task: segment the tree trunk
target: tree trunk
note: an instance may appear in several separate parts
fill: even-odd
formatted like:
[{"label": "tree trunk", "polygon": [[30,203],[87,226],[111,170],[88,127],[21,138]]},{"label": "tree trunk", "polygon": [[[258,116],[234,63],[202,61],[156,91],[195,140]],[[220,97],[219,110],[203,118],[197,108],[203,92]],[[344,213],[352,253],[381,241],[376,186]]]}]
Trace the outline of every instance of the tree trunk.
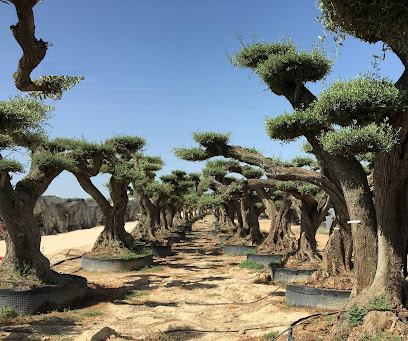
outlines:
[{"label": "tree trunk", "polygon": [[3,229],[5,234],[6,249],[6,253],[1,263],[0,267],[3,272],[10,274],[11,279],[20,282],[28,275],[38,278],[41,282],[49,284],[65,284],[75,282],[81,282],[86,284],[86,280],[82,277],[76,276],[59,274],[51,269],[49,260],[41,253],[40,249],[41,235],[33,211],[35,204],[35,199],[22,200],[18,199],[13,200],[3,191],[0,195],[0,212],[2,212]]},{"label": "tree trunk", "polygon": [[142,209],[142,215],[138,227],[131,233],[134,237],[149,244],[156,245],[161,245],[167,243],[163,238],[164,236],[161,230],[160,221],[160,214],[158,209],[144,193],[140,192],[139,195],[139,203]]},{"label": "tree trunk", "polygon": [[377,232],[376,211],[377,203],[374,207],[373,195],[368,183],[367,176],[359,161],[353,158],[346,158],[340,155],[332,155],[320,149],[320,147],[314,140],[313,148],[320,151],[316,155],[325,166],[324,172],[337,183],[342,190],[345,202],[350,220],[360,220],[358,227],[355,223],[352,227],[354,266],[354,270],[355,280],[353,290],[353,294],[359,294],[361,290],[370,286],[374,277],[377,258]]},{"label": "tree trunk", "polygon": [[244,187],[243,196],[241,200],[241,208],[242,224],[243,222],[242,228],[237,230],[237,234],[242,238],[247,238],[249,237],[252,243],[258,245],[262,242],[262,236],[260,232],[260,228],[259,224],[258,217],[255,211],[255,201],[253,197],[252,193],[248,192]]},{"label": "tree trunk", "polygon": [[330,275],[334,276],[341,275],[351,271],[352,267],[352,242],[351,229],[345,220],[341,221],[336,215],[336,219],[333,222],[330,231],[329,239],[324,250],[323,259],[323,270]]},{"label": "tree trunk", "polygon": [[321,257],[318,253],[317,248],[317,244],[315,236],[317,231],[324,219],[330,207],[329,201],[329,197],[325,192],[317,203],[311,195],[304,195],[299,199],[294,202],[293,206],[297,212],[300,219],[300,236],[298,242],[298,247],[295,254],[297,259],[300,259],[306,261],[320,261]]},{"label": "tree trunk", "polygon": [[406,295],[404,292],[404,282],[406,270],[408,222],[407,220],[408,204],[408,197],[406,191],[408,187],[408,155],[407,151],[408,143],[408,114],[406,112],[394,115],[390,123],[397,129],[401,128],[398,137],[399,143],[393,147],[389,153],[376,156],[374,171],[374,178],[375,200],[377,211],[378,233],[378,262],[375,277],[368,296],[378,296],[383,295],[387,297],[391,302],[395,306],[402,304],[406,304]]},{"label": "tree trunk", "polygon": [[288,196],[285,196],[277,217],[276,224],[271,224],[270,232],[268,236],[259,248],[259,250],[271,253],[288,253],[292,252],[296,250],[296,239],[294,234],[291,230],[291,222],[295,213],[291,207],[292,203]]},{"label": "tree trunk", "polygon": [[257,188],[255,189],[258,195],[265,207],[265,210],[270,220],[272,225],[275,225],[277,220],[278,213],[274,202],[268,194],[264,188]]},{"label": "tree trunk", "polygon": [[226,230],[230,231],[234,231],[236,227],[234,221],[235,215],[235,211],[233,203],[231,201],[227,201],[223,206],[225,210],[226,214],[225,215],[225,221],[224,226]]}]

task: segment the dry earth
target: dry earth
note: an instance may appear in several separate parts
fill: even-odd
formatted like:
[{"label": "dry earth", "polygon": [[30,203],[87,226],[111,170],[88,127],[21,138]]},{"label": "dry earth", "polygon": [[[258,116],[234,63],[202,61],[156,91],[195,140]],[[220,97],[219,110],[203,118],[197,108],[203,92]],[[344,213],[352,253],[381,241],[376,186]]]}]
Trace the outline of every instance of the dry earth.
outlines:
[{"label": "dry earth", "polygon": [[[193,232],[186,241],[174,245],[175,254],[169,257],[155,260],[155,267],[147,270],[116,273],[91,273],[80,268],[80,259],[71,259],[89,250],[101,228],[71,232],[61,235],[43,237],[42,249],[54,265],[59,260],[68,259],[53,268],[60,272],[77,274],[87,278],[91,289],[89,296],[78,309],[64,312],[53,312],[41,315],[0,320],[0,339],[5,340],[91,341],[91,336],[105,327],[113,328],[117,334],[107,339],[112,340],[267,340],[265,334],[285,330],[290,323],[321,310],[290,307],[286,306],[284,300],[284,287],[278,287],[259,279],[266,277],[267,268],[263,273],[258,273],[253,270],[239,268],[238,264],[246,258],[245,256],[229,256],[222,253],[217,245],[217,240],[209,237],[208,233],[212,228],[213,216],[208,216],[193,225]],[[318,324],[313,321],[296,329],[293,334],[298,341],[313,341],[321,339],[331,324],[330,319],[323,319]],[[319,236],[319,249],[323,249],[326,236]],[[269,230],[269,220],[262,220],[261,225],[264,230]],[[4,255],[4,245],[0,245],[0,255]],[[127,229],[132,229],[136,223],[128,223]],[[287,340],[287,335],[279,337],[279,341]]]}]

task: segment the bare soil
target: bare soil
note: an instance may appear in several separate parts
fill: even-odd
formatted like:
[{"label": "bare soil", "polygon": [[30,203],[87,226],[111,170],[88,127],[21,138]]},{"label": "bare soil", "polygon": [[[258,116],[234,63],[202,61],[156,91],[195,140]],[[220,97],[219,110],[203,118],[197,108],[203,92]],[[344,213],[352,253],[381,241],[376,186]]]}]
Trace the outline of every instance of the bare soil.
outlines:
[{"label": "bare soil", "polygon": [[[71,240],[68,248],[53,250],[53,254],[47,253],[56,271],[80,275],[88,279],[90,290],[88,297],[77,309],[34,316],[0,318],[0,340],[86,341],[91,339],[85,335],[92,335],[105,327],[113,328],[117,334],[102,340],[246,340],[250,341],[271,340],[271,332],[281,332],[298,319],[323,311],[319,309],[312,309],[286,306],[284,298],[285,288],[273,285],[268,280],[268,270],[241,269],[237,265],[247,258],[243,256],[229,256],[222,253],[216,239],[212,239],[209,235],[212,226],[213,216],[208,216],[193,225],[193,232],[187,235],[189,239],[173,245],[174,255],[166,258],[155,259],[155,267],[139,271],[110,273],[94,273],[83,270],[77,257],[91,248],[94,240],[89,240],[86,245],[84,238],[80,238],[80,245],[77,249],[75,241]],[[320,317],[312,319],[292,330],[296,341],[312,341],[329,339],[329,332],[337,318]],[[287,340],[287,334],[280,336],[279,341]]]}]

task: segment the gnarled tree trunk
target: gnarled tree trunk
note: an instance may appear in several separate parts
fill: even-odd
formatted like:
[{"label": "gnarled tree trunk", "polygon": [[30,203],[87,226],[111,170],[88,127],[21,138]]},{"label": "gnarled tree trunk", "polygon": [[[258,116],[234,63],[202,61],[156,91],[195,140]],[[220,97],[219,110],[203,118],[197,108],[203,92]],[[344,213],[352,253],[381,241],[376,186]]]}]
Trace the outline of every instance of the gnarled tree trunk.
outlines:
[{"label": "gnarled tree trunk", "polygon": [[268,236],[260,246],[258,250],[273,253],[288,253],[293,252],[296,248],[296,239],[294,234],[291,230],[291,222],[294,216],[294,211],[291,206],[292,206],[292,201],[286,195],[283,200],[282,206],[280,208],[276,222],[276,224],[271,223],[270,231]]}]

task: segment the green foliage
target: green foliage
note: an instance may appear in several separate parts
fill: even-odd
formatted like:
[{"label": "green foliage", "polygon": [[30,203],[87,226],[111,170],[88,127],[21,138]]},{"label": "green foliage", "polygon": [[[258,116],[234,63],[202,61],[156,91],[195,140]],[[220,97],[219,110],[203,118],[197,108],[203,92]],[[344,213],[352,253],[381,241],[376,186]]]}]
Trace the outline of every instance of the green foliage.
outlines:
[{"label": "green foliage", "polygon": [[361,324],[363,319],[367,313],[367,310],[360,308],[356,305],[353,305],[352,309],[349,312],[349,324],[353,326],[356,326]]},{"label": "green foliage", "polygon": [[24,172],[24,165],[19,162],[15,160],[9,159],[0,159],[0,171],[1,173],[5,172],[9,172],[20,173]]},{"label": "green foliage", "polygon": [[164,175],[160,176],[160,180],[164,182],[170,183],[171,184],[175,184],[177,183],[177,179],[178,179],[176,175],[174,174],[166,174],[168,175]]},{"label": "green foliage", "polygon": [[293,166],[298,167],[311,167],[309,168],[319,169],[319,165],[316,160],[316,159],[311,157],[307,157],[299,156],[300,157],[295,157],[291,162]]},{"label": "green foliage", "polygon": [[116,136],[110,139],[106,139],[106,144],[114,146],[118,153],[129,152],[134,153],[142,149],[146,144],[146,140],[138,136],[123,135],[121,136]]},{"label": "green foliage", "polygon": [[15,316],[16,314],[15,310],[12,307],[8,306],[2,306],[4,307],[0,307],[0,318],[9,318]]},{"label": "green foliage", "polygon": [[84,139],[64,138],[56,138],[48,142],[48,146],[51,151],[59,152],[68,151],[72,151],[74,156],[77,158],[89,158],[93,156],[98,153],[100,153],[105,156],[112,155],[115,153],[115,149],[112,145],[106,144],[99,142],[89,142]]},{"label": "green foliage", "polygon": [[408,31],[408,8],[405,3],[398,0],[392,0],[360,1],[354,0],[350,1],[338,0],[321,0],[319,1],[322,12],[322,20],[325,28],[330,31],[339,34],[345,33],[371,43],[382,41],[386,43],[394,42],[395,44],[399,42],[392,40],[396,37],[401,37],[402,32],[404,33]]},{"label": "green foliage", "polygon": [[214,193],[205,193],[199,197],[198,204],[199,207],[202,208],[212,209],[220,206],[223,202],[222,198]]},{"label": "green foliage", "polygon": [[207,177],[210,176],[215,176],[213,177],[219,176],[223,177],[228,174],[228,171],[222,168],[208,167],[207,167],[203,169],[203,175]]},{"label": "green foliage", "polygon": [[348,126],[335,131],[331,131],[322,135],[319,139],[325,150],[326,150],[333,154],[338,154],[347,156],[364,155],[368,153],[387,152],[397,143],[397,136],[398,132],[393,129],[388,123],[382,123],[379,125],[372,124],[362,127],[354,125]]},{"label": "green foliage", "polygon": [[77,84],[82,80],[84,80],[84,77],[62,76],[40,76],[40,80],[32,80],[38,86],[42,86],[46,85],[48,91],[32,91],[29,95],[33,97],[42,99],[46,97],[50,98],[54,100],[58,100],[61,99],[63,91],[65,91],[70,89]]},{"label": "green foliage", "polygon": [[245,260],[239,264],[239,268],[256,269],[262,269],[264,267],[263,264],[259,264],[249,260]]},{"label": "green foliage", "polygon": [[211,149],[212,148],[217,145],[221,145],[221,146],[225,145],[229,142],[230,138],[230,133],[226,133],[204,132],[193,132],[192,135],[193,139],[199,144],[205,148]]},{"label": "green foliage", "polygon": [[288,84],[303,84],[307,82],[315,82],[324,78],[329,72],[333,64],[331,60],[327,59],[324,52],[316,47],[309,52],[303,51],[298,52],[298,51],[291,49],[283,54],[271,54],[267,60],[257,66],[258,75],[268,86],[271,90],[273,92],[278,95],[283,95]]},{"label": "green foliage", "polygon": [[141,297],[149,295],[149,292],[147,291],[129,290],[131,291],[126,292],[124,296],[125,301],[126,300],[130,300],[134,298],[141,298]]},{"label": "green foliage", "polygon": [[259,151],[254,147],[250,147],[252,148],[248,147],[244,147],[244,149],[248,152],[252,154],[259,154]]},{"label": "green foliage", "polygon": [[171,194],[172,188],[170,184],[166,183],[162,183],[155,181],[154,182],[148,183],[146,187],[146,193],[151,196],[167,196]]},{"label": "green foliage", "polygon": [[257,168],[249,167],[245,167],[243,170],[242,175],[248,179],[257,179],[261,178],[264,174],[264,173],[261,169]]},{"label": "green foliage", "polygon": [[7,135],[0,134],[0,150],[2,150],[13,146],[13,141],[11,137]]},{"label": "green foliage", "polygon": [[156,265],[156,266],[149,267],[145,267],[137,271],[140,272],[153,272],[162,271],[164,270],[164,266],[160,265]]},{"label": "green foliage", "polygon": [[377,331],[376,334],[377,335],[371,335],[370,337],[366,331],[364,337],[359,340],[361,341],[402,341],[404,337],[400,336],[393,336],[386,332]]},{"label": "green foliage", "polygon": [[313,149],[312,145],[308,142],[306,142],[302,144],[302,149],[305,153],[312,154],[313,154]]},{"label": "green foliage", "polygon": [[291,113],[285,112],[274,118],[272,117],[266,118],[266,132],[271,139],[277,139],[289,142],[294,140],[301,136],[308,134],[317,135],[326,127],[328,123],[325,117],[317,114],[309,108],[302,110],[297,110]]},{"label": "green foliage", "polygon": [[390,302],[387,297],[383,296],[378,296],[369,302],[371,307],[376,310],[381,310],[383,311],[391,309],[391,305]]},{"label": "green foliage", "polygon": [[27,148],[32,151],[33,151],[44,146],[47,146],[48,142],[48,138],[45,133],[46,132],[40,131],[30,131],[24,130],[26,131],[19,132],[19,134],[13,134],[12,138],[13,142],[14,145],[23,147]]},{"label": "green foliage", "polygon": [[85,311],[81,313],[84,316],[99,316],[104,315],[104,312],[97,310],[93,310],[95,311]]},{"label": "green foliage", "polygon": [[253,248],[255,249],[247,251],[243,254],[245,255],[248,256],[246,255],[256,254],[258,250],[256,249],[258,248]]},{"label": "green foliage", "polygon": [[51,113],[54,109],[54,106],[50,105],[46,105],[42,102],[26,96],[10,97],[8,101],[0,101],[0,120],[2,123],[0,128],[0,132],[4,134],[12,134],[27,130],[41,130],[45,122],[51,117]]},{"label": "green foliage", "polygon": [[271,55],[283,55],[291,51],[296,51],[296,47],[290,39],[286,38],[282,38],[281,40],[275,43],[270,43],[260,42],[254,43],[250,45],[241,41],[241,51],[233,53],[232,57],[229,58],[230,63],[235,67],[240,68],[249,68],[255,70],[258,66],[260,64],[268,60]]},{"label": "green foliage", "polygon": [[301,183],[293,181],[277,181],[276,183],[277,189],[283,192],[297,192],[301,195],[305,195],[307,194],[313,196],[315,196],[320,190],[320,188],[314,185],[306,183]]},{"label": "green foliage", "polygon": [[129,260],[136,259],[147,256],[153,254],[153,251],[149,249],[146,249],[146,252],[141,253],[129,252],[118,256],[117,259],[124,260]]},{"label": "green foliage", "polygon": [[276,336],[280,334],[277,332],[269,332],[271,333],[267,333],[263,335],[263,338],[269,340],[274,339],[272,338],[278,337]]},{"label": "green foliage", "polygon": [[392,82],[385,79],[379,80],[371,78],[368,74],[368,76],[360,76],[346,82],[338,80],[333,83],[330,88],[323,91],[320,95],[319,99],[312,104],[312,109],[316,114],[327,118],[331,123],[343,126],[354,124],[363,125],[373,122],[377,123],[381,121],[384,117],[403,110],[407,107],[407,101],[405,92],[398,90]]},{"label": "green foliage", "polygon": [[58,153],[54,153],[46,151],[41,153],[35,154],[32,157],[32,161],[41,171],[45,171],[52,168],[55,169],[72,170],[76,170],[75,161],[71,158],[70,158],[65,155]]},{"label": "green foliage", "polygon": [[183,160],[190,161],[201,161],[206,160],[210,157],[211,157],[208,152],[202,149],[202,148],[193,147],[191,148],[174,148],[173,151],[174,155],[179,158]]}]

